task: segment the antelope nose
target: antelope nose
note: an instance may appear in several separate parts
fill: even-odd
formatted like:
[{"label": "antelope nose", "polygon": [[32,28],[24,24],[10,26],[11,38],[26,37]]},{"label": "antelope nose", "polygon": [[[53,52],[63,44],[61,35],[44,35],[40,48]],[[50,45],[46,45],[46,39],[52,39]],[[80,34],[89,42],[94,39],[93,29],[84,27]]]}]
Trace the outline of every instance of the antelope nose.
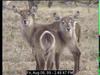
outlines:
[{"label": "antelope nose", "polygon": [[67,28],[68,31],[70,31],[70,28]]}]

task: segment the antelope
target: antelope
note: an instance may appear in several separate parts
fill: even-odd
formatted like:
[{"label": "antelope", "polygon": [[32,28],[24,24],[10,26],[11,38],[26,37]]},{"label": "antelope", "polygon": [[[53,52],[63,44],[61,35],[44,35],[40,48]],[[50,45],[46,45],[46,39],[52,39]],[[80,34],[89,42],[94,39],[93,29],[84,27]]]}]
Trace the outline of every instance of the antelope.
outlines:
[{"label": "antelope", "polygon": [[[35,27],[31,25],[33,24],[32,20],[33,22],[32,13],[31,11],[27,9],[23,10],[18,10],[14,5],[13,8],[5,7],[3,7],[9,10],[13,10],[14,12],[19,14],[21,18],[21,22],[22,24],[20,25],[21,31],[23,35],[23,36],[25,39],[29,44],[32,48],[32,50],[35,56],[36,62],[36,69],[39,70],[43,70],[47,68],[49,70],[51,70],[53,68],[53,64],[56,64],[54,63],[55,57],[54,59],[55,55],[55,37],[53,33],[48,30],[44,30],[44,28],[42,28],[42,32],[40,27]],[[38,35],[39,34],[41,35]]]},{"label": "antelope", "polygon": [[[76,41],[75,26],[76,22],[74,22],[74,21],[71,17],[67,16],[68,17],[63,17],[60,21],[52,23],[53,24],[41,25],[40,25],[36,27],[34,27],[33,35],[31,41],[32,42],[34,42],[31,44],[34,44],[34,51],[36,51],[36,52],[33,53],[36,53],[37,52],[36,58],[37,59],[39,58],[38,53],[38,52],[42,53],[41,51],[37,51],[35,50],[39,47],[39,41],[36,40],[40,40],[39,39],[46,30],[47,30],[53,34],[55,38],[55,45],[54,49],[55,51],[54,53],[55,57],[51,57],[53,58],[52,59],[56,58],[55,59],[54,63],[51,63],[51,68],[52,68],[54,64],[57,70],[58,68],[59,70],[59,66],[60,62],[59,64],[60,57],[64,49],[64,47],[68,46],[67,47],[73,55],[75,64],[74,69],[74,73],[77,73],[79,71],[80,57],[81,53],[79,48],[78,47],[76,43],[77,43]],[[37,61],[37,64],[42,61],[42,68],[43,66],[43,61],[41,57],[41,59],[38,63]],[[49,59],[50,61],[46,64],[48,65],[51,60],[51,59]],[[53,54],[51,55],[52,56],[53,56]],[[39,66],[38,64],[37,66]]]},{"label": "antelope", "polygon": [[21,16],[21,20],[22,24],[21,27],[22,33],[24,37],[30,45],[32,48],[32,50],[35,56],[36,62],[36,69],[39,70],[43,70],[45,67],[45,61],[47,62],[47,66],[46,64],[47,69],[51,70],[55,64],[55,68],[58,69],[59,69],[59,65],[60,57],[63,51],[64,47],[67,47],[70,51],[72,54],[74,58],[74,74],[75,74],[79,71],[80,59],[81,52],[76,43],[76,41],[75,36],[76,38],[75,29],[76,21],[74,21],[74,19],[68,16],[66,17],[61,18],[60,21],[56,22],[56,21],[50,24],[44,25],[41,24],[37,25],[39,24],[33,25],[32,21],[30,24],[30,20],[32,20],[32,12],[29,11],[31,10],[23,10],[19,11],[14,7],[13,9],[6,7],[7,9],[12,10],[17,13]]}]

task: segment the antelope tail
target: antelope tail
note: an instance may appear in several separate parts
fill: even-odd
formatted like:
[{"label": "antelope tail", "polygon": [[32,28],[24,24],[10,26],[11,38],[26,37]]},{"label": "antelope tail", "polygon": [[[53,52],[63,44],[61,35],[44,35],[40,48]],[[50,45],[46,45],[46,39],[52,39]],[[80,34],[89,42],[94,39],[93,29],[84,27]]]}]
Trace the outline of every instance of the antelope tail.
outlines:
[{"label": "antelope tail", "polygon": [[45,51],[45,55],[47,55],[51,49],[52,50],[55,46],[55,39],[54,35],[49,31],[47,30],[43,32],[40,37],[40,44],[41,48]]}]

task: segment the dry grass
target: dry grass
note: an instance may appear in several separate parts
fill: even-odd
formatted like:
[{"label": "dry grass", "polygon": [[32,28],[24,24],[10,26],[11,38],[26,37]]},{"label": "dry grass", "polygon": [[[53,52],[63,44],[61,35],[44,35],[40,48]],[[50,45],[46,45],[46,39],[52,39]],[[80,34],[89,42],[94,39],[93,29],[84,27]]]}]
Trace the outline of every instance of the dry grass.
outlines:
[{"label": "dry grass", "polygon": [[[97,15],[98,13],[97,8],[91,7],[90,9],[90,13],[88,13],[88,9],[86,7],[82,6],[74,7],[75,6],[68,7],[64,5],[56,5],[56,3],[53,7],[49,8],[46,5],[42,6],[41,4],[38,10],[38,16],[36,17],[36,21],[39,23],[50,23],[52,22],[52,18],[51,16],[53,12],[57,12],[61,17],[73,14],[75,11],[79,10],[81,12],[80,19],[80,23],[82,31],[81,38],[80,46],[79,46],[82,53],[80,63],[81,61],[81,67],[80,65],[81,70],[80,71],[77,75],[97,75],[97,71],[98,67],[96,59],[97,58],[98,46],[98,40],[97,35],[98,31],[97,25],[98,27],[98,19]],[[35,69],[35,65],[34,56],[32,54],[31,48],[29,46],[23,39],[22,35],[21,35],[19,26],[20,24],[20,16],[19,16],[11,11],[5,9],[4,11],[3,9],[3,75],[25,75],[25,71],[29,69]],[[73,58],[69,51],[66,48],[65,51],[62,56],[61,59],[62,61],[60,65],[60,69],[73,69]],[[13,2],[8,6],[14,5],[18,6],[20,8],[25,8],[24,6],[26,5],[23,1],[22,5],[19,1],[17,2]]]}]

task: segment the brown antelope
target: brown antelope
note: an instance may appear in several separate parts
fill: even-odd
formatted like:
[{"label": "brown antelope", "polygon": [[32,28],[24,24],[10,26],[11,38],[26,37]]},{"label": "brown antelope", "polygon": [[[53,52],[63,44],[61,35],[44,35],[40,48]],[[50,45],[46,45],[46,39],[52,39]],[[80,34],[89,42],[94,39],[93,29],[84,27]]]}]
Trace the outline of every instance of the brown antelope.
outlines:
[{"label": "brown antelope", "polygon": [[50,70],[51,69],[53,68],[53,64],[56,64],[54,63],[55,57],[54,59],[55,55],[55,38],[54,34],[47,29],[43,29],[46,27],[40,28],[42,27],[38,27],[32,26],[33,22],[32,22],[33,20],[31,11],[27,9],[25,10],[17,10],[14,5],[13,8],[3,7],[9,10],[13,10],[14,12],[19,14],[21,18],[21,21],[22,25],[20,25],[20,26],[23,36],[30,45],[31,46],[33,50],[32,50],[35,55],[36,63],[36,69],[39,70],[39,69],[42,70],[46,68]]},{"label": "brown antelope", "polygon": [[75,38],[76,36],[75,31],[75,27],[76,23],[73,18],[72,18],[68,16],[61,19],[60,21],[52,23],[53,24],[41,25],[42,24],[37,25],[39,24],[33,25],[33,23],[29,21],[33,19],[32,18],[30,10],[23,10],[19,11],[14,7],[13,9],[6,7],[8,9],[13,10],[13,11],[18,13],[21,17],[21,19],[22,25],[20,25],[21,27],[22,33],[23,35],[26,39],[32,48],[32,50],[35,56],[36,62],[36,69],[39,70],[39,69],[42,70],[45,68],[45,61],[47,61],[47,69],[52,69],[55,64],[56,69],[59,69],[59,63],[60,55],[62,54],[64,46],[65,47],[67,47],[73,55],[74,59],[74,74],[78,72],[79,71],[80,57],[81,53],[76,43],[76,39]]},{"label": "brown antelope", "polygon": [[[33,37],[35,37],[30,40],[34,43],[31,44],[34,44],[34,49],[36,46],[37,48],[39,44],[36,44],[36,42],[39,43],[37,41],[40,37],[43,32],[47,30],[51,32],[55,37],[55,50],[54,48],[55,52],[54,51],[55,55],[55,61],[56,69],[59,69],[59,59],[61,58],[59,58],[62,52],[63,52],[63,48],[67,46],[73,55],[75,63],[74,72],[75,74],[79,69],[79,64],[80,56],[80,52],[79,47],[78,49],[76,42],[77,44],[76,40],[75,27],[76,22],[70,17],[69,16],[67,17],[62,18],[60,21],[55,22],[51,24],[45,25],[40,25],[36,27],[34,27],[33,36]],[[36,60],[38,57],[37,55]],[[53,66],[53,63],[52,64]]]}]

